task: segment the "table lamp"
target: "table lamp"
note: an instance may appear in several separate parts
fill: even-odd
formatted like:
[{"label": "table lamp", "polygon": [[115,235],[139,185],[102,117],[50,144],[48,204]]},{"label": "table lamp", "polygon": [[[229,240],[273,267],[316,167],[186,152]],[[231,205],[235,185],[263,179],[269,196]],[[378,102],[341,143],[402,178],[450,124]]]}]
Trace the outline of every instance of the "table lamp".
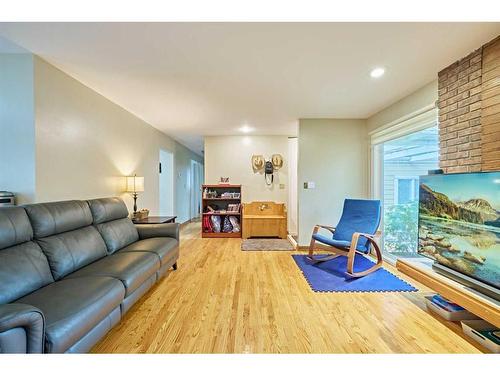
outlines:
[{"label": "table lamp", "polygon": [[132,176],[127,176],[126,179],[126,192],[132,193],[133,194],[134,202],[134,214],[138,213],[137,212],[137,200],[138,192],[143,192],[144,190],[144,177],[139,177],[136,175]]}]

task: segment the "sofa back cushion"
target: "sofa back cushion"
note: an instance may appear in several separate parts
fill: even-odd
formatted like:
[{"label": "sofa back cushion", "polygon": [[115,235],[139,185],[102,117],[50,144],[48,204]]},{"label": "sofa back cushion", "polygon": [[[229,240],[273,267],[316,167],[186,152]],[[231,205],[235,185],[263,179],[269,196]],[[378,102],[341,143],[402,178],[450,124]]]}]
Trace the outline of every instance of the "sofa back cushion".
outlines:
[{"label": "sofa back cushion", "polygon": [[32,225],[35,239],[42,238],[91,225],[93,220],[87,202],[83,201],[74,201],[68,201],[56,202],[33,204],[24,206]]},{"label": "sofa back cushion", "polygon": [[97,229],[102,236],[106,244],[107,249],[110,254],[115,252],[124,247],[139,240],[138,232],[132,222],[128,217],[128,211],[124,202],[119,198],[103,198],[88,201],[95,225]]},{"label": "sofa back cushion", "polygon": [[30,205],[24,206],[34,228],[34,237],[47,257],[53,277],[57,280],[107,255],[105,243],[99,233],[92,225],[92,216],[87,201],[65,201]]},{"label": "sofa back cushion", "polygon": [[26,242],[31,241],[33,237],[33,231],[25,211],[20,207],[0,207],[0,249],[2,249]]},{"label": "sofa back cushion", "polygon": [[31,241],[33,237],[33,232],[27,215],[23,208],[19,207],[2,207],[0,210],[0,304],[5,304],[16,300],[54,281],[52,277],[47,259],[38,245]]}]

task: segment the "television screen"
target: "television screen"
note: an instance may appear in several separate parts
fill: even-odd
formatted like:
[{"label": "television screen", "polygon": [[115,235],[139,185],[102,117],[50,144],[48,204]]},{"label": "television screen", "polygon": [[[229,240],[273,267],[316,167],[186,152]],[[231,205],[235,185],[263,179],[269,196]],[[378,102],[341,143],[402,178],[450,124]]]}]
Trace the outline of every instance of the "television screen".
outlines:
[{"label": "television screen", "polygon": [[442,265],[500,289],[500,172],[475,173],[420,176],[419,197],[419,229],[418,252],[422,255],[432,258]]}]

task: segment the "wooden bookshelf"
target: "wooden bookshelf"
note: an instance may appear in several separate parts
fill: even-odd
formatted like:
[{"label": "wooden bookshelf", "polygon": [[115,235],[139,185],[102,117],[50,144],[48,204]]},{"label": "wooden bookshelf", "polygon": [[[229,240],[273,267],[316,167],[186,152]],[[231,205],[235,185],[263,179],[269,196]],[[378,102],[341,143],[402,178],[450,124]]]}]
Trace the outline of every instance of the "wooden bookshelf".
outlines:
[{"label": "wooden bookshelf", "polygon": [[209,215],[207,216],[218,215],[222,215],[237,216],[241,216],[241,213],[237,212],[224,212],[222,213],[203,213],[203,215]]},{"label": "wooden bookshelf", "polygon": [[[242,207],[241,206],[241,185],[220,184],[218,185],[208,184],[206,185],[202,185],[202,216],[203,218],[217,215],[221,217],[221,232],[208,232],[204,226],[204,220],[202,220],[201,229],[202,238],[241,238],[242,225],[241,214]],[[240,222],[240,232],[234,232],[226,233],[222,232],[224,219],[228,216],[234,216],[238,218]],[[228,205],[230,204],[239,204],[240,207],[238,212],[227,211]],[[239,194],[239,198],[235,197],[220,197],[224,193],[235,193]],[[211,192],[215,192],[215,196],[205,196],[205,189]],[[211,206],[216,209],[216,212],[207,212],[207,206]],[[219,212],[220,210],[224,212]]]}]

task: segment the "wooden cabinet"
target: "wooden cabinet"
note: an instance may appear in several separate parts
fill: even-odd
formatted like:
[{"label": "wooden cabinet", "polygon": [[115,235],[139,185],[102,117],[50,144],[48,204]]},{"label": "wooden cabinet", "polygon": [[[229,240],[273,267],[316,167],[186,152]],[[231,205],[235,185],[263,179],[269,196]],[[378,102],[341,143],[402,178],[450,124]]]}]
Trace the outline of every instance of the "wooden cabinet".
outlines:
[{"label": "wooden cabinet", "polygon": [[287,237],[287,211],[284,203],[266,202],[252,202],[243,204],[243,238],[258,237],[278,237],[284,239]]},{"label": "wooden cabinet", "polygon": [[[241,185],[218,184],[220,185],[202,185],[202,238],[241,238],[242,221],[241,218]],[[239,231],[223,232],[223,225],[225,218],[233,216],[239,224]],[[219,216],[221,223],[221,230],[218,232],[213,230],[207,223],[211,216]],[[237,211],[229,211],[230,207],[238,207]]]}]

